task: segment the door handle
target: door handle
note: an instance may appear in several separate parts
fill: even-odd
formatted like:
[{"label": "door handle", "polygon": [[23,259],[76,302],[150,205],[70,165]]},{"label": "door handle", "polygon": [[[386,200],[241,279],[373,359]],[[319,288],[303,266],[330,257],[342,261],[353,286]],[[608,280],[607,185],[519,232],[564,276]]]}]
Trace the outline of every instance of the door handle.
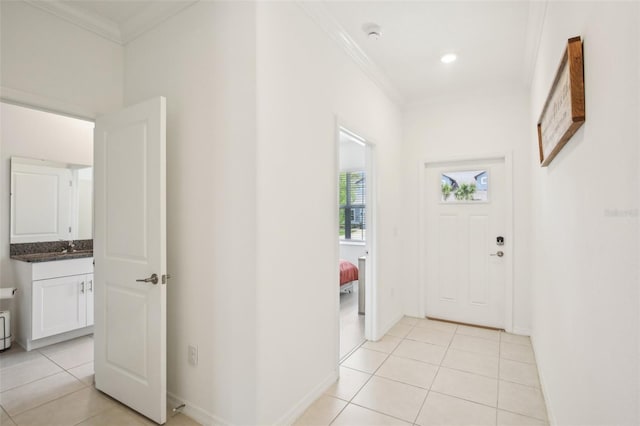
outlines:
[{"label": "door handle", "polygon": [[495,256],[502,257],[504,256],[504,252],[502,251],[498,251],[498,252],[490,254],[490,256]]},{"label": "door handle", "polygon": [[151,283],[155,285],[159,284],[158,283],[158,278],[157,274],[153,273],[149,278],[141,279],[137,279],[136,282],[140,282]]}]

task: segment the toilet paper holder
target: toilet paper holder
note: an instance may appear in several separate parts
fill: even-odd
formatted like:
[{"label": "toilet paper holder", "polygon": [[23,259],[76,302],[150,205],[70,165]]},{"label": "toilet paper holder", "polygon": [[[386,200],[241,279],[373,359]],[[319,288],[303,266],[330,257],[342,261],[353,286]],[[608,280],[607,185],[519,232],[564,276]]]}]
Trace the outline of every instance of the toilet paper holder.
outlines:
[{"label": "toilet paper holder", "polygon": [[17,288],[0,288],[0,299],[9,299],[13,298],[17,290]]}]

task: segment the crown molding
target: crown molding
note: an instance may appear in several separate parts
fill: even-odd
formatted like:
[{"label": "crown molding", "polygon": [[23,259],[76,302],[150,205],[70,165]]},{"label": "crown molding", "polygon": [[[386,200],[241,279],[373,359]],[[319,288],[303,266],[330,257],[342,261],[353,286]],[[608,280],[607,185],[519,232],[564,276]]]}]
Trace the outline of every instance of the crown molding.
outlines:
[{"label": "crown molding", "polygon": [[548,0],[542,0],[540,1],[531,1],[529,4],[529,11],[527,27],[526,42],[525,40],[523,79],[526,86],[530,88],[536,64],[546,16]]},{"label": "crown molding", "polygon": [[119,45],[125,45],[136,38],[195,3],[199,0],[189,0],[170,2],[153,2],[153,7],[148,7],[133,16],[127,21],[121,25],[103,16],[83,9],[70,3],[64,3],[58,0],[43,1],[39,0],[22,0],[34,7],[43,10]]},{"label": "crown molding", "polygon": [[197,3],[199,0],[185,0],[173,2],[154,2],[153,7],[148,7],[132,17],[120,26],[120,31],[122,44],[125,45],[168,19],[174,16],[183,10]]},{"label": "crown molding", "polygon": [[79,8],[68,3],[63,3],[57,0],[46,1],[28,0],[23,0],[32,6],[50,13],[58,17],[118,44],[123,44],[122,41],[119,27],[116,23],[104,17]]},{"label": "crown molding", "polygon": [[404,105],[405,100],[398,90],[393,86],[389,79],[379,66],[373,61],[347,32],[336,20],[321,1],[310,1],[298,0],[297,2],[307,15],[321,27],[363,71],[390,99],[400,106]]}]

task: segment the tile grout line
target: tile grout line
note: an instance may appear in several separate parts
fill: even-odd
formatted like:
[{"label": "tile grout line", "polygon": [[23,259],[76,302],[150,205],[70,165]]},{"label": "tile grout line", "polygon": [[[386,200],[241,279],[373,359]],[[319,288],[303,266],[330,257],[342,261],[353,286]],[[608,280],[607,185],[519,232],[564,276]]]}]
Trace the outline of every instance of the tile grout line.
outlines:
[{"label": "tile grout line", "polygon": [[[60,368],[61,370],[33,381],[6,390],[13,390],[53,376],[65,372],[82,386],[75,390],[58,396],[14,415],[11,415],[3,409],[10,421],[17,425],[16,418],[29,412],[40,408],[48,404],[54,404],[63,398],[88,390],[95,390],[98,394],[103,395],[102,392],[98,391],[92,384],[87,385],[84,381],[72,374],[69,370],[92,363],[94,361],[90,361],[73,366],[68,369],[63,367],[48,356],[39,350],[34,350],[53,364]],[[86,417],[84,417],[77,422],[72,424],[76,425],[80,424],[92,418],[96,417],[113,408],[113,404],[109,404],[102,409]],[[104,396],[110,401],[118,406],[119,402],[105,395]]]},{"label": "tile grout line", "polygon": [[[71,377],[76,381],[81,384],[81,388],[75,390],[61,395],[55,398],[32,407],[19,413],[16,413],[14,417],[21,415],[30,411],[38,408],[67,396],[85,389],[91,387],[87,385],[81,380],[71,373],[66,369],[54,361],[38,349],[36,351],[50,362],[59,367],[63,371],[59,371],[50,375],[45,376],[41,378],[4,391],[3,393],[9,390],[15,390],[21,387],[29,385],[64,372]],[[13,417],[3,408],[5,412],[11,419],[13,422]],[[15,425],[17,423],[14,421]]]},{"label": "tile grout line", "polygon": [[12,416],[5,410],[4,411],[4,407],[2,407],[2,409],[6,415],[14,425],[16,425],[18,424],[14,421]]},{"label": "tile grout line", "polygon": [[[350,404],[355,405],[361,407],[360,405],[356,404],[352,402],[353,400],[371,380],[380,367],[384,364],[391,354],[389,353],[378,367],[371,373],[363,372],[364,371],[353,369],[367,374],[370,374],[369,378],[362,384],[351,398],[347,402],[345,406],[332,420],[329,425],[333,424],[339,416]],[[355,351],[362,348],[367,350],[362,346],[367,342],[366,338],[349,356],[353,355]],[[345,357],[345,359],[340,362],[339,366],[341,366],[343,361],[347,361],[345,360],[349,357]],[[363,408],[370,409],[367,407],[362,407]],[[349,368],[348,366],[344,368]],[[379,414],[384,414],[383,412]]]},{"label": "tile grout line", "polygon": [[[39,349],[34,350],[39,354],[54,365],[62,370],[42,377],[37,379],[3,391],[2,393],[13,390],[16,390],[20,388],[54,376],[64,372],[71,377],[81,385],[79,389],[60,395],[50,400],[42,402],[42,403],[29,408],[12,416],[2,407],[3,410],[13,423],[17,424],[14,418],[33,410],[37,409],[45,405],[86,389],[91,387],[71,373],[65,368],[56,362]],[[86,362],[70,368],[75,368],[90,363]],[[53,353],[58,353],[62,351],[58,351]],[[81,420],[84,421],[89,418]]]},{"label": "tile grout line", "polygon": [[412,423],[408,421],[397,416],[382,412],[378,410],[355,403],[351,403],[351,405],[365,409],[382,415],[388,417],[398,420],[411,425]]},{"label": "tile grout line", "polygon": [[413,424],[416,425],[419,417],[425,405],[427,399],[429,395],[432,391],[432,387],[441,371],[442,364],[450,348],[458,328],[456,324],[453,329],[453,333],[446,348],[438,366],[436,373],[433,378],[425,396],[419,409],[414,419]]},{"label": "tile grout line", "polygon": [[[26,413],[30,411],[35,410],[45,405],[59,400],[70,395],[72,395],[88,388],[88,387],[83,384],[83,387],[75,390],[71,392],[59,396],[55,398],[35,406],[16,414],[15,417],[17,417]],[[15,421],[13,422],[17,424]],[[85,418],[83,421],[86,420]]]},{"label": "tile grout line", "polygon": [[[441,371],[445,359],[451,348],[456,335],[481,339],[487,341],[497,342],[496,340],[483,337],[459,333],[459,326],[456,324],[442,357],[437,365],[433,363],[406,357],[397,357],[433,366],[437,368],[436,373],[428,388],[424,388],[416,385],[391,378],[375,375],[395,352],[403,342],[409,341],[443,347],[432,343],[412,339],[408,337],[411,332],[418,328],[422,329],[425,328],[440,332],[447,332],[438,328],[422,327],[417,326],[422,320],[418,319],[411,325],[403,323],[402,319],[396,324],[402,324],[409,328],[408,332],[402,337],[389,335],[401,339],[390,352],[385,352],[380,350],[363,347],[366,342],[366,340],[348,355],[350,356],[358,349],[363,348],[387,355],[378,367],[371,373],[366,372],[345,366],[347,368],[364,373],[369,375],[366,381],[358,389],[354,395],[333,419],[331,422],[332,425],[350,404],[393,418],[400,420],[404,422],[405,420],[369,407],[363,406],[353,402],[354,399],[371,380],[374,376],[394,382],[428,391],[419,409],[413,422],[413,425],[417,425],[417,420],[424,407],[427,398],[432,392],[494,409],[496,409],[495,424],[497,424],[498,411],[502,411],[544,422],[545,420],[506,409],[501,409],[498,405],[499,401],[500,377],[500,370],[502,358],[502,339],[504,332],[499,332],[497,341],[498,345],[498,368],[497,377],[493,377],[480,374],[451,367],[454,370],[478,376],[496,380],[497,384],[497,393],[495,407],[478,402],[432,390],[432,387]],[[540,391],[537,387],[509,380],[504,380],[507,382],[527,387]],[[454,349],[467,353],[473,354],[479,356],[491,357],[491,355],[459,349]],[[517,360],[508,360],[525,365],[537,365]],[[526,347],[530,345],[510,342],[504,342]],[[340,366],[348,357],[348,356],[341,360]]]},{"label": "tile grout line", "polygon": [[67,371],[63,369],[62,371],[57,371],[51,374],[48,374],[37,379],[15,386],[11,388],[6,389],[1,392],[0,393],[3,393],[9,391],[14,390],[26,385],[32,384],[40,380],[53,376],[62,372]]},{"label": "tile grout line", "polygon": [[[371,380],[375,375],[376,373],[384,364],[391,356],[394,351],[395,351],[402,341],[404,341],[410,332],[417,326],[417,322],[410,326],[411,330],[403,337],[401,341],[392,352],[388,353],[386,357],[383,362],[379,365],[371,375],[367,381],[363,385],[354,396],[352,399],[353,400]],[[351,402],[349,403],[375,412],[380,414],[400,420],[404,422],[408,422],[406,420],[371,408],[362,406],[355,403]],[[380,376],[375,376],[377,377],[393,381],[392,379],[388,379]],[[396,383],[402,383],[401,381]],[[408,386],[413,386],[412,384]],[[428,389],[427,392],[428,395]]]},{"label": "tile grout line", "polygon": [[[386,353],[386,357],[378,367],[371,373],[365,373],[370,375],[368,379],[362,385],[348,402],[347,404],[335,418],[331,421],[330,426],[338,418],[339,414],[343,412],[350,404],[360,407],[388,416],[389,415],[370,408],[359,405],[353,402],[354,399],[371,380],[375,375],[375,374],[390,357],[391,355],[397,348],[403,340],[407,337],[405,336],[398,345],[394,348],[392,352]],[[366,340],[357,348],[360,349],[368,341]],[[399,420],[406,421],[394,416],[390,416]],[[416,325],[415,324],[410,326],[405,324],[413,329]],[[398,322],[394,326],[401,323],[402,319]],[[380,353],[384,352],[375,351]],[[397,337],[396,335],[392,337]],[[360,369],[356,371],[361,371]],[[381,377],[380,375],[376,377]],[[411,330],[407,334],[409,334]],[[373,349],[369,349],[374,351]],[[369,348],[362,348],[367,349]]]}]

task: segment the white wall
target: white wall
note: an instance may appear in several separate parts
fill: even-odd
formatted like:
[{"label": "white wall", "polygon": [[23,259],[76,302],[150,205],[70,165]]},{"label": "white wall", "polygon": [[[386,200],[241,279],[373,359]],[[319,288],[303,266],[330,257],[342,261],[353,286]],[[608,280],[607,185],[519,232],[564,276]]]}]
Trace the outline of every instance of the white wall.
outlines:
[{"label": "white wall", "polygon": [[123,47],[107,40],[21,1],[1,1],[0,6],[0,85],[3,97],[15,98],[18,94],[22,102],[33,104],[46,104],[48,108],[60,107],[82,116],[93,116],[115,110],[122,105]]},{"label": "white wall", "polygon": [[[256,424],[256,292],[255,288],[256,212],[255,4],[236,2],[199,2],[128,45],[125,50],[125,100],[128,105],[159,94],[167,97],[167,187],[168,269],[172,276],[168,289],[168,391],[189,406],[187,413],[215,419],[216,423]],[[187,347],[191,343],[199,346],[199,366],[193,367],[187,363]]]},{"label": "white wall", "polygon": [[419,231],[420,227],[419,194],[419,166],[428,160],[435,161],[461,157],[469,157],[513,153],[514,217],[514,241],[508,242],[509,250],[508,255],[514,256],[514,332],[529,334],[531,322],[530,303],[530,183],[530,137],[531,129],[528,125],[529,111],[525,89],[508,88],[502,93],[479,90],[471,93],[457,94],[409,106],[404,117],[405,144],[403,154],[405,175],[406,223],[415,232],[405,233],[405,274],[406,288],[404,296],[406,314],[419,315],[419,277],[419,264],[425,260],[419,258]]},{"label": "white wall", "polygon": [[[122,103],[122,47],[95,35],[21,1],[1,1],[0,6],[0,94],[2,98],[25,103],[42,108],[59,109],[66,113],[90,117],[119,108]],[[51,122],[39,128],[29,123],[21,128],[34,136],[32,144],[3,136],[0,146],[1,157],[0,204],[0,285],[7,286],[11,284],[11,271],[8,267],[8,206],[9,175],[8,158],[14,156],[39,157],[78,163],[92,163],[92,147],[76,149],[69,146],[76,141],[66,139]],[[14,122],[8,116],[2,116],[0,124],[3,132],[12,125],[22,125],[20,119]],[[4,105],[1,113],[4,115],[6,110]]]},{"label": "white wall", "polygon": [[338,295],[335,284],[338,280],[337,209],[337,173],[336,116],[356,132],[375,144],[378,185],[378,275],[380,308],[379,325],[383,328],[399,317],[401,308],[398,296],[400,284],[396,278],[401,259],[399,239],[396,235],[401,224],[398,188],[400,183],[399,152],[402,137],[400,111],[358,68],[326,34],[294,2],[258,3],[257,23],[258,131],[257,239],[258,247],[257,279],[258,369],[258,420],[265,424],[283,424],[334,378],[338,352]]},{"label": "white wall", "polygon": [[2,207],[0,211],[0,287],[10,287],[15,286],[13,270],[9,256],[10,204],[10,159],[14,156],[49,160],[56,162],[80,164],[93,164],[93,123],[0,102],[0,171],[0,198]]},{"label": "white wall", "polygon": [[340,249],[339,254],[340,258],[349,261],[358,267],[358,258],[366,255],[366,247],[364,244],[344,243],[340,243]]},{"label": "white wall", "polygon": [[[337,156],[335,138],[336,114],[377,143],[382,196],[393,200],[399,177],[396,166],[401,135],[399,111],[295,4],[259,4],[239,3],[215,3],[201,2],[126,46],[125,56],[125,99],[127,104],[160,94],[168,98],[168,258],[172,281],[169,290],[169,392],[212,418],[237,424],[270,424],[294,419],[330,379],[334,379],[338,352],[337,231]],[[397,283],[391,278],[399,261],[395,237],[383,231],[380,236],[379,278],[384,299],[380,321],[384,326],[400,314],[400,305],[393,292]],[[396,227],[397,211],[381,208],[379,216],[382,230]],[[200,345],[200,365],[194,368],[187,365],[186,348],[190,342]],[[323,65],[313,62],[320,56]]]},{"label": "white wall", "polygon": [[639,91],[638,45],[640,21],[637,2],[549,2],[531,90],[532,107],[529,128],[534,128],[546,98],[568,38],[579,35],[584,39],[586,122],[547,168],[538,167],[536,134],[530,131],[530,139],[533,192],[534,255],[533,282],[533,342],[552,423],[591,425],[605,424],[636,425],[640,423],[638,401],[638,144]]}]

